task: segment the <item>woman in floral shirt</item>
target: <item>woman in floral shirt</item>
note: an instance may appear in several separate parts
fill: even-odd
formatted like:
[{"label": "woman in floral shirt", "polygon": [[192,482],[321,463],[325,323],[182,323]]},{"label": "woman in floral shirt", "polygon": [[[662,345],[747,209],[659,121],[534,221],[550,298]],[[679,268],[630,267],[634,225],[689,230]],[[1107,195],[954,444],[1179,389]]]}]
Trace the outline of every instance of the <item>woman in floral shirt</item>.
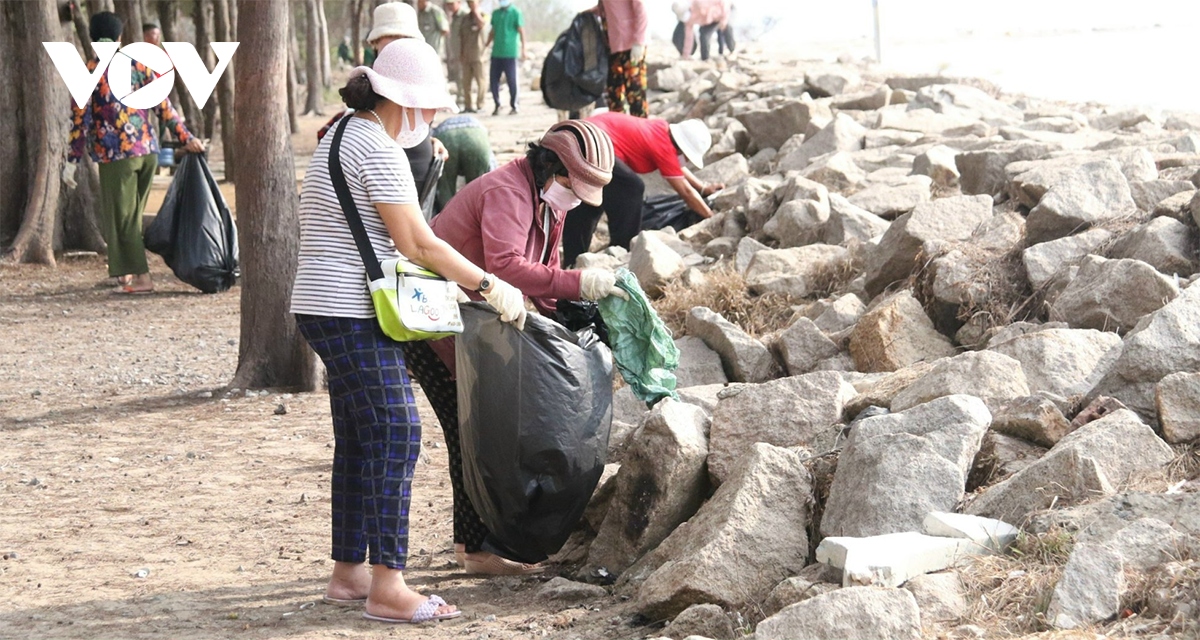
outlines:
[{"label": "woman in floral shirt", "polygon": [[[74,108],[68,161],[78,163],[86,149],[99,168],[102,231],[108,246],[108,266],[110,275],[117,278],[123,293],[147,293],[153,289],[142,239],[142,216],[157,167],[158,141],[145,110],[126,107],[112,93],[105,72],[87,105]],[[204,144],[188,130],[167,99],[154,110],[185,146],[186,151],[199,153],[204,151]],[[110,11],[94,14],[90,23],[90,35],[93,42],[120,41],[123,25],[119,17]],[[133,62],[132,87],[137,90],[155,80],[152,72],[140,63]],[[93,59],[88,64],[89,71],[94,70],[99,60]],[[115,58],[112,64],[123,64],[122,58]]]}]

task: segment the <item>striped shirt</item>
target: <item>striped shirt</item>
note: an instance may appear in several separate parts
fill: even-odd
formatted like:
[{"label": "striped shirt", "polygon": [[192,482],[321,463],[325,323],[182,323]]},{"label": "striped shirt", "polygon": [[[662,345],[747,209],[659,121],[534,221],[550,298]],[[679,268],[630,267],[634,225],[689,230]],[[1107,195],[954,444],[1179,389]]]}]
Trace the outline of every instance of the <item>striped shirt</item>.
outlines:
[{"label": "striped shirt", "polygon": [[[328,134],[319,143],[303,180],[300,197],[300,249],[290,308],[292,313],[339,317],[374,318],[375,314],[369,293],[365,269],[331,181],[328,166],[329,149],[334,136]],[[380,261],[400,256],[374,204],[417,204],[417,196],[408,162],[403,150],[374,120],[352,117],[342,138],[340,156],[347,183],[365,228]]]}]

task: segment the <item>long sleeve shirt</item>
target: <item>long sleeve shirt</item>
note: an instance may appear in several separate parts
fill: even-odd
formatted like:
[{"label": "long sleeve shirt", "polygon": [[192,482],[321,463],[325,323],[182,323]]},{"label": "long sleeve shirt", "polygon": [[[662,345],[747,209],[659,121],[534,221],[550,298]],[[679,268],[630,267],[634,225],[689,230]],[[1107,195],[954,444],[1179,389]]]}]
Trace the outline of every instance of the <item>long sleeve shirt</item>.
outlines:
[{"label": "long sleeve shirt", "polygon": [[[159,143],[149,118],[149,110],[128,108],[116,99],[108,83],[108,74],[104,72],[90,99],[82,108],[74,105],[68,161],[79,162],[86,149],[94,162],[105,163],[159,153]],[[175,134],[179,141],[185,143],[194,136],[185,126],[184,120],[173,108],[168,98],[152,109]],[[155,79],[153,72],[139,62],[133,62],[132,85],[134,90],[144,87]],[[88,70],[93,72],[99,60],[94,59],[88,62]],[[113,60],[113,64],[125,64],[125,59],[119,56]]]}]

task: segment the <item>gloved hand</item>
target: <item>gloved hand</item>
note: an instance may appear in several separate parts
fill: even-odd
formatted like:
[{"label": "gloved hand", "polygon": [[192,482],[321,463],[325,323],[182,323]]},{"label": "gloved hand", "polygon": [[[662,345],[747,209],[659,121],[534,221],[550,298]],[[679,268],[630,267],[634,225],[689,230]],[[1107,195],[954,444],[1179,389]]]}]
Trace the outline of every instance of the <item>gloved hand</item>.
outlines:
[{"label": "gloved hand", "polygon": [[626,300],[630,299],[626,291],[616,286],[616,277],[612,272],[602,269],[595,268],[591,269],[583,269],[580,276],[581,288],[580,294],[583,299],[597,301],[610,295],[614,295]]},{"label": "gloved hand", "polygon": [[66,184],[70,188],[76,188],[78,185],[74,177],[77,167],[76,163],[68,161],[64,163],[61,175],[62,182]]},{"label": "gloved hand", "polygon": [[645,57],[646,51],[646,46],[642,44],[634,44],[631,49],[631,61],[636,62],[640,62]]},{"label": "gloved hand", "polygon": [[490,290],[480,293],[488,303],[500,313],[501,320],[512,323],[518,330],[523,330],[527,314],[523,295],[517,288],[497,278]]}]

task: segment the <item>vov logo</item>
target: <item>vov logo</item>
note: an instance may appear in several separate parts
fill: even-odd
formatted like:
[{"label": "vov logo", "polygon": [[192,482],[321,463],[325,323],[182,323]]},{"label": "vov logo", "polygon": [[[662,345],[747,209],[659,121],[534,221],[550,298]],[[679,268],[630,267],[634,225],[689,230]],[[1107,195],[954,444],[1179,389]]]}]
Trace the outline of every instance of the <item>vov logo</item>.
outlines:
[{"label": "vov logo", "polygon": [[[42,42],[76,104],[82,109],[100,81],[101,75],[107,71],[110,88],[117,99],[125,106],[136,109],[151,109],[166,99],[173,87],[177,69],[187,89],[199,107],[203,108],[238,46],[239,42],[215,42],[210,44],[218,60],[214,70],[210,73],[192,44],[185,42],[162,42],[163,49],[146,42],[131,43],[122,47],[117,42],[97,42],[92,45],[100,61],[91,73],[71,42]],[[136,60],[160,76],[134,92],[132,85],[132,69]],[[113,61],[118,52],[123,56]]]}]

